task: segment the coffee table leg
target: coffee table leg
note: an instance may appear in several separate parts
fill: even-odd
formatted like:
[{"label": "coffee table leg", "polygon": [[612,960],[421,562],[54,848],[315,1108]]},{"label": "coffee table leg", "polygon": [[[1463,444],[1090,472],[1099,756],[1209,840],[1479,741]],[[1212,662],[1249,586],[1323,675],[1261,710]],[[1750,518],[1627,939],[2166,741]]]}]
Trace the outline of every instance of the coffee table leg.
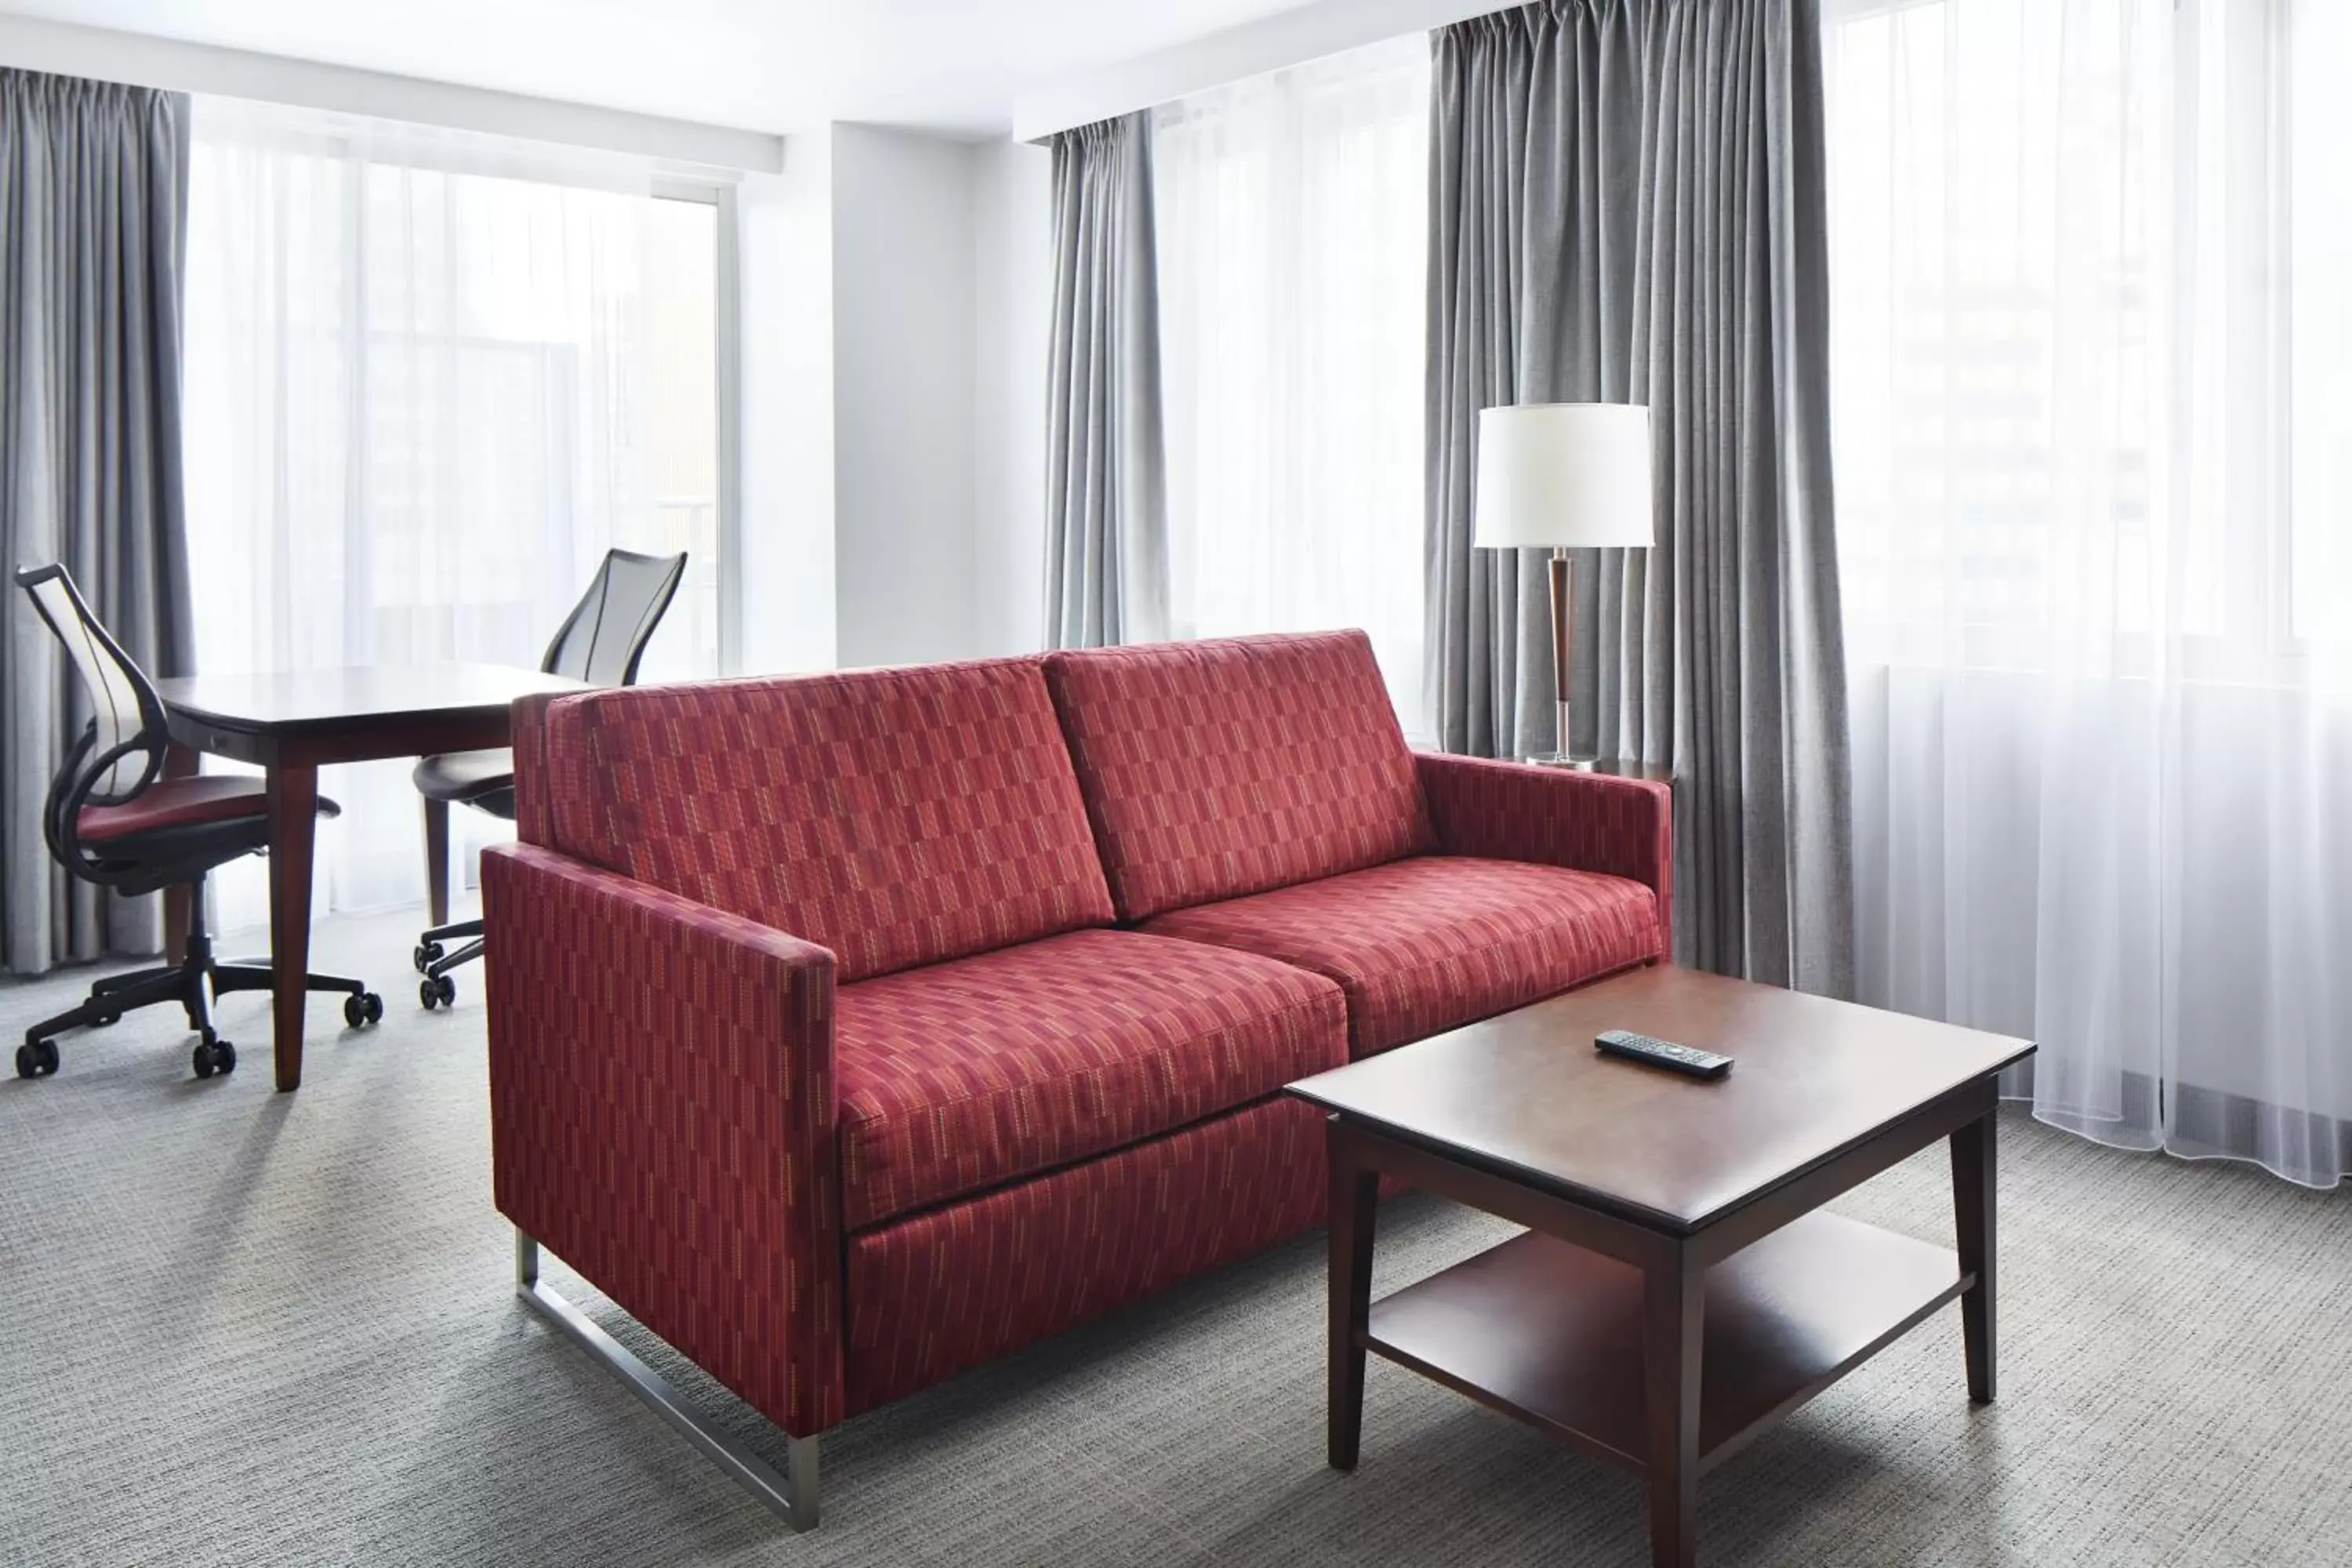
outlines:
[{"label": "coffee table leg", "polygon": [[1974,1275],[1975,1282],[1961,1297],[1968,1381],[1970,1399],[1979,1405],[1991,1403],[1996,1394],[1996,1140],[1998,1112],[1991,1111],[1950,1136],[1958,1248],[1961,1270]]},{"label": "coffee table leg", "polygon": [[1679,1249],[1675,1258],[1646,1272],[1643,1328],[1647,1451],[1645,1456],[1654,1568],[1691,1568],[1696,1562],[1699,1428],[1704,1338],[1704,1268],[1686,1249]]},{"label": "coffee table leg", "polygon": [[1328,1456],[1331,1468],[1350,1471],[1358,1462],[1366,1365],[1365,1338],[1368,1324],[1378,1189],[1377,1173],[1361,1166],[1337,1117],[1327,1122],[1327,1152],[1329,1177],[1328,1270],[1329,1354]]}]

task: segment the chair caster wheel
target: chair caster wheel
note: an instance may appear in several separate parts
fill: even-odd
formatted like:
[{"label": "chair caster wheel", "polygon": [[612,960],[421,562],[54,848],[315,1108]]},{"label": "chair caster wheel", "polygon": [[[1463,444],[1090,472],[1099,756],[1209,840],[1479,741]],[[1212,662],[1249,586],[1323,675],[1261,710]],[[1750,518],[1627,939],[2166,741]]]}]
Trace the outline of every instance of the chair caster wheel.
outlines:
[{"label": "chair caster wheel", "polygon": [[454,1005],[456,992],[455,980],[446,974],[436,977],[428,976],[419,984],[420,1002],[428,1012],[443,1005]]},{"label": "chair caster wheel", "polygon": [[436,962],[445,955],[445,949],[442,943],[435,941],[417,944],[413,950],[412,958],[414,967],[419,974],[426,973],[431,964]]},{"label": "chair caster wheel", "polygon": [[198,1079],[208,1079],[215,1075],[233,1072],[236,1060],[236,1051],[232,1043],[223,1038],[198,1042],[192,1053],[192,1067]]},{"label": "chair caster wheel", "polygon": [[372,992],[347,996],[343,1009],[347,1026],[355,1029],[379,1023],[383,1014],[383,1004],[380,995]]},{"label": "chair caster wheel", "polygon": [[55,1075],[59,1066],[59,1056],[55,1041],[44,1039],[26,1043],[18,1047],[16,1056],[16,1071],[20,1078],[28,1079]]}]

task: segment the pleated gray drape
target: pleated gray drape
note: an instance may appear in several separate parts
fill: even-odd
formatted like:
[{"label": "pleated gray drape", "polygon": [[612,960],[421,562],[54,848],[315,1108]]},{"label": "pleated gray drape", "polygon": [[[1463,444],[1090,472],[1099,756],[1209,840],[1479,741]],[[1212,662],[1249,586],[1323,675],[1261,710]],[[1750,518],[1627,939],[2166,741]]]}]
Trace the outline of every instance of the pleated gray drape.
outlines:
[{"label": "pleated gray drape", "polygon": [[[14,69],[0,69],[0,564],[66,563],[103,621],[133,657],[156,676],[184,672],[192,658],[192,625],[181,474],[181,311],[187,156],[187,99],[179,95]],[[89,716],[83,694],[52,637],[10,580],[0,661],[0,968],[25,973],[110,951],[153,951],[159,939],[154,898],[120,901],[68,879],[51,863],[41,833],[41,806],[53,774]]]},{"label": "pleated gray drape", "polygon": [[1053,138],[1054,313],[1049,361],[1045,605],[1048,645],[1056,647],[1100,646],[1166,637],[1168,626],[1167,539],[1150,116],[1139,112],[1062,132]]},{"label": "pleated gray drape", "polygon": [[1824,159],[1816,0],[1549,0],[1444,28],[1433,35],[1427,479],[1428,671],[1445,748],[1491,756],[1550,750],[1555,743],[1546,582],[1538,563],[1471,548],[1476,412],[1486,405],[1559,400],[1645,403],[1653,409],[1658,542],[1651,551],[1583,552],[1578,563],[1573,748],[1667,763],[1676,772],[1675,950],[1682,963],[1838,995],[1852,991],[1851,826],[1843,649],[1828,450]]}]

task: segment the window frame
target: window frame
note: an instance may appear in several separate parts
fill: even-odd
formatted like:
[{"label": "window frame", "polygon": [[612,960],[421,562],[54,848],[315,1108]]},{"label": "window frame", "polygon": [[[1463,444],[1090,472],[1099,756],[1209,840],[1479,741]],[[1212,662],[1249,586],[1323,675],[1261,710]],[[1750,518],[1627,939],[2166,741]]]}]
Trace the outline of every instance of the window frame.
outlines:
[{"label": "window frame", "polygon": [[718,575],[719,674],[723,677],[742,673],[742,557],[740,420],[740,254],[737,182],[710,175],[658,172],[650,187],[654,199],[705,205],[716,208],[716,277],[714,280],[714,363],[716,367],[717,502],[720,563]]}]

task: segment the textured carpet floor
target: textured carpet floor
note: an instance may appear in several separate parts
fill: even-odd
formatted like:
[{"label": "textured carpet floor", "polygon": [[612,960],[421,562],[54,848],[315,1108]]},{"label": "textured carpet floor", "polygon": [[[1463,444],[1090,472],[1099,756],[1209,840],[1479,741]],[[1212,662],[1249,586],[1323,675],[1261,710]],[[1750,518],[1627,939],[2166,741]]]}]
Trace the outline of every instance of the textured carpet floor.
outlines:
[{"label": "textured carpet floor", "polygon": [[[1344,1479],[1322,1466],[1322,1244],[1314,1236],[849,1425],[827,1440],[824,1527],[793,1538],[509,1294],[510,1234],[489,1207],[479,973],[466,971],[455,1012],[419,1012],[404,965],[415,918],[328,921],[319,961],[376,977],[392,1005],[380,1030],[346,1035],[326,1002],[314,1003],[306,1089],[272,1094],[260,998],[234,997],[224,1016],[246,1059],[231,1079],[194,1082],[175,1017],[156,1010],[65,1044],[59,1077],[0,1088],[0,1563],[1319,1563],[1632,1565],[1647,1563],[1641,1501],[1631,1481],[1392,1366],[1372,1363],[1362,1468]],[[2236,1169],[2115,1155],[2017,1120],[2004,1129],[2002,1400],[1977,1412],[1964,1399],[1957,1312],[1949,1309],[1715,1474],[1702,1490],[1702,1561],[1713,1564],[2352,1564],[2352,1205]],[[1392,1289],[1507,1235],[1500,1223],[1421,1197],[1389,1205],[1376,1289]],[[1927,1237],[1949,1240],[1948,1169],[1934,1152],[1852,1194],[1844,1211]],[[88,973],[0,988],[0,1040],[86,987]],[[599,1309],[627,1342],[674,1367],[640,1332]],[[772,1446],[768,1429],[733,1405],[733,1420]]]}]

